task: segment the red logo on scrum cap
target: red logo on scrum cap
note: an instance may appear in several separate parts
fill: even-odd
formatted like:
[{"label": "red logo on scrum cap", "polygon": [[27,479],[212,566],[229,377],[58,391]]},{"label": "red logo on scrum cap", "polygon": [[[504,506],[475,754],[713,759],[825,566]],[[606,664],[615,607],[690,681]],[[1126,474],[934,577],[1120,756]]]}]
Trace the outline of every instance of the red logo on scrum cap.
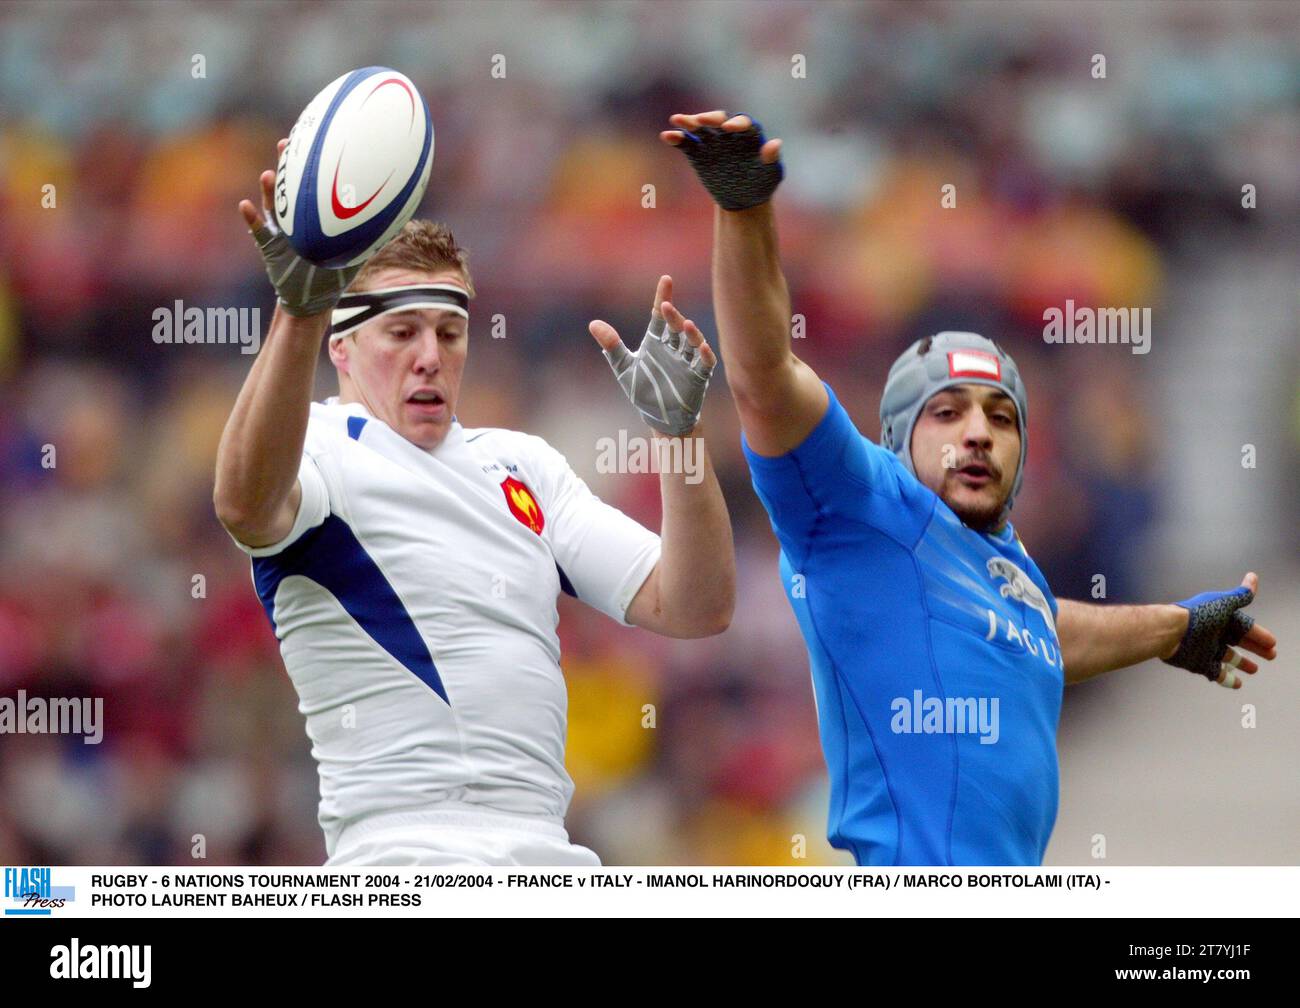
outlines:
[{"label": "red logo on scrum cap", "polygon": [[967,377],[978,378],[989,378],[1001,382],[1000,362],[994,354],[976,350],[956,350],[948,352],[949,378]]}]

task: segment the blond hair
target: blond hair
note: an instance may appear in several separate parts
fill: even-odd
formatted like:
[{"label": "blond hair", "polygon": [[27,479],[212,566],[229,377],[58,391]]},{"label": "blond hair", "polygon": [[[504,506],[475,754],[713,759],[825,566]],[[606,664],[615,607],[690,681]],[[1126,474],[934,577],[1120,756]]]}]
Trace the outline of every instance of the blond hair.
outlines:
[{"label": "blond hair", "polygon": [[377,273],[393,268],[433,272],[454,268],[462,275],[467,291],[472,298],[475,293],[468,266],[468,252],[458,245],[451,231],[446,225],[426,220],[410,220],[400,232],[369,259],[348,288],[352,292],[361,292],[368,289],[370,279]]}]

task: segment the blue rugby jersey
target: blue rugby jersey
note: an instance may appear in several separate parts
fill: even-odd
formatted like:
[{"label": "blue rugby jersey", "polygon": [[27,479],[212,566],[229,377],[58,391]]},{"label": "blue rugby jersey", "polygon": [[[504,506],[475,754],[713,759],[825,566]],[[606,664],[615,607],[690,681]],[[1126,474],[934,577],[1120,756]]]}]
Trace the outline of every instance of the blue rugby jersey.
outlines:
[{"label": "blue rugby jersey", "polygon": [[850,851],[859,865],[1040,865],[1059,804],[1056,736],[1064,679],[1055,623],[1057,604],[1045,580],[1008,523],[997,535],[968,529],[938,496],[919,482],[893,454],[860,434],[828,385],[827,414],[801,445],[779,458],[762,457],[743,444],[754,482],[781,546],[780,574],[808,648],[821,738],[831,782],[828,836],[832,845]]}]

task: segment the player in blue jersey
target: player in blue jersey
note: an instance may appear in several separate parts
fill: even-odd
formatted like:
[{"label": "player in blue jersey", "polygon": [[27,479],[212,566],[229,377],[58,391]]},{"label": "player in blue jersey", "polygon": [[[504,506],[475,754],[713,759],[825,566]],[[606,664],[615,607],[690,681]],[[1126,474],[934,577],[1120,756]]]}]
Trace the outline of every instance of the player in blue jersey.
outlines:
[{"label": "player in blue jersey", "polygon": [[1063,685],[1157,657],[1235,689],[1258,666],[1232,645],[1266,659],[1275,657],[1275,637],[1240,611],[1258,589],[1253,572],[1233,591],[1207,593],[1174,605],[1102,606],[1056,599],[1007,519],[1026,461],[1027,395],[1014,361],[993,342],[973,333],[943,332],[912,344],[891,367],[881,401],[882,439],[877,445],[858,432],[832,391],[790,348],[790,298],[781,272],[771,196],[782,176],[779,139],[766,140],[756,122],[721,112],[673,116],[661,140],[685,152],[716,205],[713,289],[720,344],[754,482],[781,546],[781,574],[810,655],[822,743],[831,781],[828,839],[863,864],[1041,864],[1059,803],[1056,734]]}]

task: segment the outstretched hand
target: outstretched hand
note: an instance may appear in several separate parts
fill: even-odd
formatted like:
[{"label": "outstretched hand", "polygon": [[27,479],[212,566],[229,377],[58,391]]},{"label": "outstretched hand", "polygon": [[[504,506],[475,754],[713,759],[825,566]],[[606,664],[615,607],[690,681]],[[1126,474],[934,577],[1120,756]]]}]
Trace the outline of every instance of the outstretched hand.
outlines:
[{"label": "outstretched hand", "polygon": [[[363,264],[336,269],[321,266],[300,258],[277,225],[274,210],[274,187],[276,172],[266,169],[260,174],[261,204],[260,212],[248,198],[239,202],[238,209],[262,256],[268,276],[282,306],[289,314],[300,317],[320,315],[332,310],[345,290],[361,269]],[[281,157],[288,143],[286,138],[277,143],[277,156]]]},{"label": "outstretched hand", "polygon": [[1236,670],[1252,675],[1258,671],[1258,663],[1234,650],[1234,645],[1267,661],[1276,658],[1277,639],[1272,633],[1240,610],[1252,602],[1258,590],[1258,576],[1253,572],[1248,572],[1239,587],[1230,591],[1206,592],[1176,604],[1188,611],[1188,620],[1185,632],[1177,647],[1164,659],[1167,663],[1201,674],[1227,688],[1239,689],[1243,683]]},{"label": "outstretched hand", "polygon": [[589,325],[590,332],[600,346],[625,394],[651,427],[663,433],[678,436],[690,433],[698,422],[709,379],[717,362],[715,354],[694,322],[685,318],[671,302],[672,278],[666,275],[659,279],[647,332],[635,353],[629,350],[613,327],[603,320],[593,320]]},{"label": "outstretched hand", "polygon": [[678,128],[660,132],[662,142],[680,149],[691,163],[702,184],[720,208],[726,211],[746,210],[767,203],[782,180],[784,173],[779,157],[782,142],[778,139],[766,140],[759,123],[744,115],[732,115],[720,110],[696,114],[676,114],[670,117],[670,123]]},{"label": "outstretched hand", "polygon": [[[717,127],[726,132],[742,132],[754,124],[749,116],[741,114],[728,117],[726,111],[716,110],[709,112],[694,114],[673,114],[669,120],[676,129],[662,131],[659,135],[661,141],[671,146],[679,146],[685,139],[685,131],[694,132],[705,126]],[[778,160],[783,141],[778,138],[773,138],[766,141],[760,148],[759,156],[763,164],[772,164]]]}]

